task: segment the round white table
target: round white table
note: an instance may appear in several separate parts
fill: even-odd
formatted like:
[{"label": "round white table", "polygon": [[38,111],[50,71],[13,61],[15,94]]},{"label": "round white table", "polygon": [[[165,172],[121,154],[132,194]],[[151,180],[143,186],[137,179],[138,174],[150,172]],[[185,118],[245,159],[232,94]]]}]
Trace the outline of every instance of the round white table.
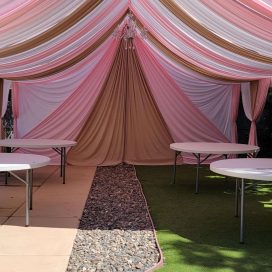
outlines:
[{"label": "round white table", "polygon": [[[51,159],[45,156],[29,154],[5,153],[0,153],[0,171],[8,172],[26,185],[26,226],[30,225],[29,224],[29,215],[30,203],[32,199],[32,185],[33,183],[31,171],[32,169],[42,167],[48,165]],[[17,171],[19,170],[26,170],[26,175],[25,179],[21,178],[12,171]]]},{"label": "round white table", "polygon": [[11,152],[13,152],[20,148],[41,149],[49,148],[54,150],[55,151],[61,156],[60,175],[63,179],[63,184],[65,184],[65,177],[66,155],[66,148],[69,147],[76,145],[76,141],[57,139],[17,139],[13,138],[15,139],[4,139],[0,140],[0,146],[5,147],[9,147],[11,148]]},{"label": "round white table", "polygon": [[[174,143],[170,144],[170,148],[175,151],[173,178],[173,183],[175,183],[176,173],[176,163],[178,155],[182,153],[190,153],[194,155],[197,159],[196,170],[195,193],[198,193],[199,189],[199,169],[201,164],[205,161],[212,155],[223,155],[226,160],[228,155],[235,154],[246,154],[250,157],[255,157],[260,148],[257,146],[243,144],[229,143],[202,142],[185,142],[183,143]],[[201,154],[206,155],[201,161]]]},{"label": "round white table", "polygon": [[267,181],[272,182],[272,159],[260,158],[245,158],[243,159],[233,159],[221,160],[214,162],[210,163],[210,170],[216,173],[237,178],[236,181],[236,191],[235,195],[236,201],[236,215],[238,215],[238,189],[240,185],[241,198],[240,201],[240,243],[244,243],[244,200],[245,184],[244,179],[248,179],[257,181],[261,182]]}]

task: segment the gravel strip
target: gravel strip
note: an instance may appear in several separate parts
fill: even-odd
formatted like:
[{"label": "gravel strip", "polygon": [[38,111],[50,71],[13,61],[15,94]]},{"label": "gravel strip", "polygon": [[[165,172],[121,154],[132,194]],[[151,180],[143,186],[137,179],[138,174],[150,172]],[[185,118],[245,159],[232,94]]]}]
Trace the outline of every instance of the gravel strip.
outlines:
[{"label": "gravel strip", "polygon": [[135,271],[139,272],[143,272],[151,268],[159,262],[160,258],[160,253],[157,247],[153,227],[142,191],[133,166],[125,164],[114,166],[98,167],[94,179],[82,216],[78,232],[75,239],[67,270],[67,272],[131,272]]}]

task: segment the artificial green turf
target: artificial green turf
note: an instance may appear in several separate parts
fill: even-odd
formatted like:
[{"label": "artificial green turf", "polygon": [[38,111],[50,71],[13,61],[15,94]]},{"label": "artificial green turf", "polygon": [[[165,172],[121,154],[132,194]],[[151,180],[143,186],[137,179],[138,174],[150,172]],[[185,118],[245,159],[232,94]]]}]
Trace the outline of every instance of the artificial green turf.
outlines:
[{"label": "artificial green turf", "polygon": [[171,184],[172,166],[136,166],[137,176],[142,185],[156,230],[160,246],[164,256],[164,266],[157,271],[166,272],[255,272],[272,272],[272,186],[267,184],[262,187],[254,187],[247,191],[245,199],[245,244],[241,245],[239,241],[239,232],[240,220],[234,216],[234,180],[221,177],[209,171],[208,166],[200,169],[200,194],[194,194],[195,166],[182,165],[178,166],[176,184]]}]

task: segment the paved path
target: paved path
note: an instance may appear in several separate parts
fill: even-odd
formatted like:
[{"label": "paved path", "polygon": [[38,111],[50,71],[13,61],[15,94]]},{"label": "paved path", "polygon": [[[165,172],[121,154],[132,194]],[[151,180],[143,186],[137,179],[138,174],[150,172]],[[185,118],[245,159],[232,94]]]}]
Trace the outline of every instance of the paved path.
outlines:
[{"label": "paved path", "polygon": [[0,264],[0,272],[38,272],[65,272],[67,267],[74,240],[86,199],[90,189],[95,172],[95,167],[85,167],[67,166],[66,184],[61,183],[57,166],[47,166],[34,171],[33,209],[30,213],[30,227],[24,227],[25,221],[24,210],[25,198],[25,187],[21,182],[15,181],[11,176],[8,186],[4,186],[4,174],[0,178]]}]

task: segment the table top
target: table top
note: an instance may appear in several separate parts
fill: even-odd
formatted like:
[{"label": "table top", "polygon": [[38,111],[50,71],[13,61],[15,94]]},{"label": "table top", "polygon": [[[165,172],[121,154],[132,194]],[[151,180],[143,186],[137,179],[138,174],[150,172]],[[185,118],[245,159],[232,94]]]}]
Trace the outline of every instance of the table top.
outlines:
[{"label": "table top", "polygon": [[0,146],[5,147],[24,148],[51,148],[70,147],[76,145],[76,141],[57,139],[1,139],[0,142]]},{"label": "table top", "polygon": [[6,153],[0,153],[0,171],[7,171],[24,170],[36,168],[48,165],[50,161],[50,158],[45,156],[30,154],[7,153]]},{"label": "table top", "polygon": [[170,144],[170,148],[176,151],[188,152],[189,153],[211,154],[241,154],[258,152],[260,148],[257,146],[243,144],[229,143],[225,143],[205,142],[185,142],[181,143],[174,143]]},{"label": "table top", "polygon": [[214,172],[220,174],[239,178],[252,179],[257,180],[272,181],[272,159],[264,158],[242,158],[240,159],[230,159],[215,161],[210,164],[210,169]]}]

